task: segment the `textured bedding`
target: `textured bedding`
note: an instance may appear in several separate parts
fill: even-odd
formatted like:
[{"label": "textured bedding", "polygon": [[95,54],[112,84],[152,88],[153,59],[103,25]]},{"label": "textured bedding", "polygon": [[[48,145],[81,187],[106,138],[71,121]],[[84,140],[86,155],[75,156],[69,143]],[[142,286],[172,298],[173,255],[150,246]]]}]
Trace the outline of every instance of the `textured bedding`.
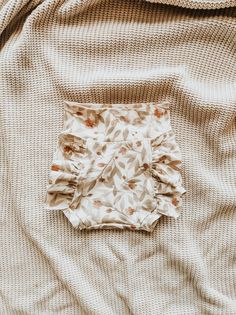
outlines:
[{"label": "textured bedding", "polygon": [[[14,314],[149,315],[236,315],[236,268],[235,264],[236,236],[236,58],[235,50],[236,38],[236,2],[231,0],[214,1],[180,0],[89,0],[85,1],[71,0],[3,0],[0,5],[0,128],[1,142],[0,153],[1,199],[0,232],[0,314]],[[103,104],[160,103],[169,102],[171,111],[171,124],[182,158],[181,170],[183,185],[187,193],[183,195],[181,211],[177,218],[161,215],[151,233],[145,230],[107,229],[81,230],[74,227],[62,211],[46,210],[43,205],[57,140],[63,128],[63,115],[65,102]]]}]

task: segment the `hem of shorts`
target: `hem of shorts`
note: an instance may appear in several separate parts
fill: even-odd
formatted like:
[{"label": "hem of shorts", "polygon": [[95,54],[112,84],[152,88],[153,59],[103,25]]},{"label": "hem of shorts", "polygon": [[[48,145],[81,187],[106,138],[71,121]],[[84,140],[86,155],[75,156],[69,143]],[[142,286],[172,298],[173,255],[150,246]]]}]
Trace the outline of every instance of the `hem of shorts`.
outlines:
[{"label": "hem of shorts", "polygon": [[89,226],[83,223],[83,221],[78,215],[73,219],[72,220],[73,215],[70,215],[74,212],[68,208],[62,210],[65,215],[74,228],[82,231],[83,230],[103,230],[101,229],[108,230],[121,230],[140,231],[153,232],[160,218],[163,214],[158,213],[152,214],[154,213],[150,213],[142,220],[141,224],[137,223],[136,224],[131,222],[132,223],[126,224],[128,223],[102,223],[90,225]]},{"label": "hem of shorts", "polygon": [[44,207],[49,211],[62,211],[65,215],[74,228],[80,230],[106,229],[110,229],[115,230],[113,229],[122,230],[127,229],[133,231],[137,231],[141,230],[142,231],[153,232],[159,220],[162,216],[170,217],[176,220],[181,214],[182,206],[176,207],[180,210],[171,215],[166,215],[168,214],[163,213],[157,208],[155,213],[151,212],[144,217],[141,222],[136,224],[131,222],[127,224],[128,223],[104,223],[94,224],[89,226],[85,224],[81,218],[76,214],[73,219],[73,214],[74,210],[70,209],[70,207],[59,208],[55,209],[51,208],[46,204],[44,202]]}]

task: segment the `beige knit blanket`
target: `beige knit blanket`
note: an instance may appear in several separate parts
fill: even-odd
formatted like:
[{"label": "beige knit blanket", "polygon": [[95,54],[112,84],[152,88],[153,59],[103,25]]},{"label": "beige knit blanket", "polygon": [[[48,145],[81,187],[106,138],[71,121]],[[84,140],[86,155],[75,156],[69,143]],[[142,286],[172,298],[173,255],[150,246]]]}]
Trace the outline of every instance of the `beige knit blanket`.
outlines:
[{"label": "beige knit blanket", "polygon": [[[0,6],[0,128],[1,144],[0,151],[1,199],[0,266],[0,314],[19,315],[53,314],[78,315],[236,315],[236,277],[235,273],[236,237],[236,104],[236,0],[86,0],[2,0]],[[176,219],[164,215],[160,218],[153,232],[120,230],[77,230],[61,211],[45,211],[43,205],[48,177],[57,138],[62,129],[64,100],[75,102],[108,103],[154,102],[170,101],[171,106],[171,123],[181,150],[183,162],[182,167],[183,184],[187,191],[184,197],[181,215]]]}]

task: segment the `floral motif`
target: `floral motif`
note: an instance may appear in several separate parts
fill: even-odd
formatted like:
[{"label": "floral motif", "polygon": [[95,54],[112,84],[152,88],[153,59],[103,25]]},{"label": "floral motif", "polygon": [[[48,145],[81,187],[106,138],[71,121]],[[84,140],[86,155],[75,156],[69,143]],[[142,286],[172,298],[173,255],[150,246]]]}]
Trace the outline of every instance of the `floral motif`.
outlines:
[{"label": "floral motif", "polygon": [[75,228],[82,229],[92,229],[111,228],[153,231],[158,219],[163,215],[177,218],[180,214],[182,203],[182,196],[186,191],[182,184],[181,169],[181,156],[180,149],[175,140],[175,136],[170,123],[169,102],[160,103],[106,104],[80,103],[67,101],[64,106],[65,112],[64,128],[59,136],[57,148],[54,155],[48,182],[45,204],[48,209],[63,211]]},{"label": "floral motif", "polygon": [[95,126],[95,122],[89,118],[85,120],[85,123],[87,127],[89,127],[93,128]]}]

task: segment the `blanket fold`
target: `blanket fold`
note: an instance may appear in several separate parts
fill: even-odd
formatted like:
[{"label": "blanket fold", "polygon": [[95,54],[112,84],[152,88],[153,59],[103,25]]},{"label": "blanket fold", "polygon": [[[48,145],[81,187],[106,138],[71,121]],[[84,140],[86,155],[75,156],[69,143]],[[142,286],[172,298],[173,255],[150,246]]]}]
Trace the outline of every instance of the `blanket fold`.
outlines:
[{"label": "blanket fold", "polygon": [[[92,1],[66,0],[3,0],[0,6],[0,237],[0,315],[7,315],[232,315],[236,315],[235,272],[236,225],[236,68],[235,55],[236,13],[235,2],[231,0],[177,0],[160,0],[156,3],[142,0],[96,0]],[[63,191],[66,180],[70,181],[68,197],[75,196],[75,207],[80,200],[74,192],[74,183],[81,174],[70,159],[52,164],[57,138],[63,129],[64,103],[96,104],[170,103],[170,121],[181,153],[183,186],[187,191],[182,200],[181,214],[176,220],[167,215],[162,215],[152,232],[130,230],[79,230],[74,228],[62,211],[46,211],[43,206],[49,173],[54,170],[52,181],[57,184],[51,188]],[[180,158],[173,151],[173,134],[168,137],[155,138],[153,151],[149,142],[142,139],[118,148],[112,145],[108,148],[100,146],[97,168],[81,175],[98,176],[103,169],[106,176],[112,170],[104,165],[115,150],[122,159],[117,174],[133,172],[128,162],[138,157],[137,166],[141,168],[140,174],[159,178],[159,195],[154,195],[155,199],[162,197],[158,206],[164,214],[179,215],[178,198],[172,198],[173,190],[177,196],[184,191],[176,182]],[[68,131],[66,138],[62,135],[62,147],[69,158],[84,152],[83,141],[78,141]],[[151,188],[148,180],[143,186],[143,179],[127,182],[127,191],[137,190],[146,191]],[[88,140],[87,153],[93,156],[100,144]],[[127,209],[128,218],[136,218],[134,208],[131,204]],[[99,216],[101,201],[97,198],[93,203]],[[92,116],[84,122],[91,127],[96,121]],[[156,115],[161,119],[163,111],[155,110]],[[105,220],[113,213],[108,207]],[[81,116],[81,111],[76,111],[77,119]],[[147,193],[145,204],[150,206]],[[128,115],[122,115],[121,119],[126,120]],[[105,176],[99,179],[104,184]],[[84,203],[93,200],[84,198]],[[148,154],[142,154],[143,147]],[[61,166],[65,172],[60,175]],[[121,135],[118,128],[116,136]]]}]

